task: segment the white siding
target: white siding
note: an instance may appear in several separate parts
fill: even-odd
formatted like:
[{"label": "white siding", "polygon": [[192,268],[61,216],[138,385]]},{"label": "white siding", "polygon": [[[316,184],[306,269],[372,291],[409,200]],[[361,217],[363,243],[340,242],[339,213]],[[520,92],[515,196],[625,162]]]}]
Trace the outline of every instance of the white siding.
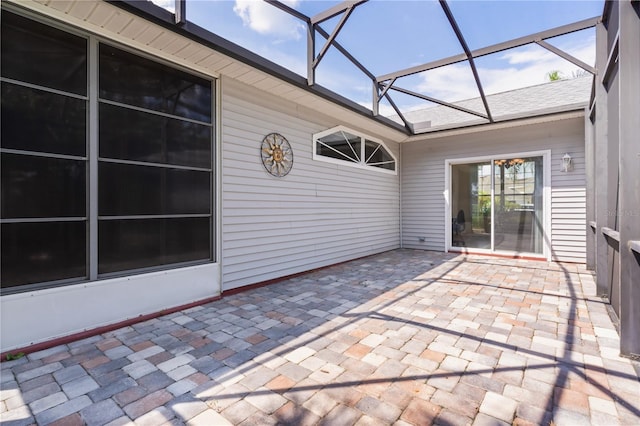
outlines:
[{"label": "white siding", "polygon": [[[584,123],[581,117],[566,120],[451,136],[407,143],[402,146],[402,216],[403,232],[402,239],[404,247],[442,251],[445,249],[445,180],[444,165],[446,159],[473,157],[532,151],[551,150],[551,233],[552,259],[560,261],[585,262],[585,231],[586,211],[584,139]],[[572,156],[574,166],[573,171],[566,173],[560,171],[561,159],[565,152]],[[418,240],[422,237],[426,238],[423,243]]]},{"label": "white siding", "polygon": [[[260,282],[392,249],[399,247],[399,176],[312,160],[312,134],[340,124],[349,125],[295,104],[227,78],[222,78],[222,238],[223,290]],[[271,176],[261,164],[259,147],[263,137],[272,132],[282,133],[295,151],[293,168],[287,176],[280,178]],[[384,141],[398,158],[399,152],[397,144]],[[355,129],[383,140],[380,136],[362,129]]]}]

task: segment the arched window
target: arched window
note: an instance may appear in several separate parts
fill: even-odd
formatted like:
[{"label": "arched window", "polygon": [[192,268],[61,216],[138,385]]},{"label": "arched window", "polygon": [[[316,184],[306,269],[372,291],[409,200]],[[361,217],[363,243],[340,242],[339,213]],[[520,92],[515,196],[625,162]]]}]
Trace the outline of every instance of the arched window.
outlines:
[{"label": "arched window", "polygon": [[396,174],[396,159],[384,144],[384,143],[373,138],[342,126],[333,128],[313,135],[314,145],[314,153],[313,158],[317,160],[350,165]]}]

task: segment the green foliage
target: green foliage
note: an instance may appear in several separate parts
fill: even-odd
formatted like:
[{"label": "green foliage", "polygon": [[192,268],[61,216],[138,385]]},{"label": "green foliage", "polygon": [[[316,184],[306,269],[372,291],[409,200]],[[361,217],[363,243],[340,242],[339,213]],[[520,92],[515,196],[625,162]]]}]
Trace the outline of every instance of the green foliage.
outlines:
[{"label": "green foliage", "polygon": [[489,200],[484,200],[483,202],[482,200],[480,207],[480,211],[483,216],[489,216],[491,213],[491,201]]},{"label": "green foliage", "polygon": [[19,359],[25,356],[25,354],[24,352],[20,352],[16,354],[11,353],[7,353],[5,357],[6,361],[10,361]]},{"label": "green foliage", "polygon": [[546,76],[549,81],[556,81],[564,79],[564,77],[561,72],[562,71],[556,70],[552,70],[547,73]]},{"label": "green foliage", "polygon": [[546,79],[549,81],[554,81],[563,80],[568,78],[572,79],[584,77],[590,74],[588,71],[579,68],[571,72],[571,75],[567,77],[567,76],[563,74],[560,70],[553,70],[549,71],[546,75]]}]

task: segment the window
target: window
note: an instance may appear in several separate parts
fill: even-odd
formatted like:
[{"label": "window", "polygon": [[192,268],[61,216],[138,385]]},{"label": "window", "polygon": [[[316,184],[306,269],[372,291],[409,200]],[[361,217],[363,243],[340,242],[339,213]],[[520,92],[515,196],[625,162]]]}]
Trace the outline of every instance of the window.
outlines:
[{"label": "window", "polygon": [[3,10],[1,37],[1,153],[1,285],[3,289],[37,282],[73,279],[82,280],[88,277],[86,248],[87,228],[87,112],[88,108],[87,87],[87,40]]},{"label": "window", "polygon": [[211,259],[212,205],[212,94],[211,81],[203,79],[101,43],[99,47],[99,106],[98,211],[98,275],[178,263]]},{"label": "window", "polygon": [[[103,43],[89,43],[89,39],[2,10],[1,116],[2,120],[0,154],[2,172],[1,195],[1,285],[3,293],[84,281],[108,276],[210,261],[213,257],[213,88],[212,81]],[[92,99],[87,88],[96,84],[98,96]],[[97,70],[98,81],[89,81],[90,69]],[[89,53],[94,47],[97,51],[92,64]]]},{"label": "window", "polygon": [[383,142],[377,141],[370,137],[353,131],[342,126],[339,126],[314,135],[314,159],[325,161],[349,164],[358,167],[362,167],[386,172],[396,174],[396,160],[392,153],[387,149]]}]

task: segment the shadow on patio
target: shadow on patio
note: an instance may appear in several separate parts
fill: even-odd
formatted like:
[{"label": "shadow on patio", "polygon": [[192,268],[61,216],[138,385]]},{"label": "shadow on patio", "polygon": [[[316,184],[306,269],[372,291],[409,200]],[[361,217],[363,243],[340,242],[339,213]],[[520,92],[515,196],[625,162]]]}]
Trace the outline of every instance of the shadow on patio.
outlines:
[{"label": "shadow on patio", "polygon": [[397,250],[321,270],[266,287],[237,294],[209,304],[38,353],[2,365],[2,419],[10,424],[48,423],[63,419],[68,422],[96,424],[124,424],[132,420],[144,424],[376,424],[603,424],[640,424],[640,383],[632,362],[617,356],[619,340],[602,300],[596,298],[593,277],[583,266],[404,250]]}]

